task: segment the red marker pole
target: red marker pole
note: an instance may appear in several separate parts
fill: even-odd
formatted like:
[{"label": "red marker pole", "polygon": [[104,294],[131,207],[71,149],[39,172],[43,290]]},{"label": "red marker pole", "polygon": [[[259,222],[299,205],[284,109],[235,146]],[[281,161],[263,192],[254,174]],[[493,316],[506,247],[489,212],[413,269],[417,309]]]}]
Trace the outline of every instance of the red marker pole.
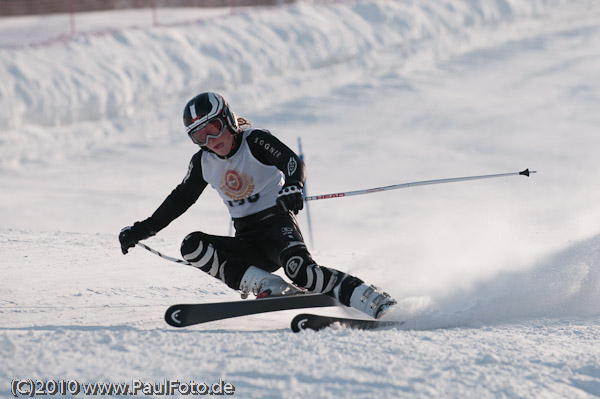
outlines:
[{"label": "red marker pole", "polygon": [[[314,243],[312,231],[312,227],[309,209],[308,204],[305,205],[306,211],[307,221],[309,234],[310,244],[311,242],[311,247],[314,246]],[[302,148],[301,139],[302,138],[298,137],[298,141],[299,153],[298,153],[300,160],[304,162],[304,156]],[[303,195],[305,198],[305,202],[306,200],[306,194],[307,192],[306,183],[303,188]]]}]

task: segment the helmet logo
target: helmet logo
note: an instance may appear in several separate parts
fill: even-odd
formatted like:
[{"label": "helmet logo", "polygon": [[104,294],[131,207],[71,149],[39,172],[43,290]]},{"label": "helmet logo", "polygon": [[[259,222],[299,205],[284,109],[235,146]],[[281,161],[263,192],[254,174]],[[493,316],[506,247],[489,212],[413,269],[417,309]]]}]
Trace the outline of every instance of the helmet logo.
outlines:
[{"label": "helmet logo", "polygon": [[192,119],[192,121],[196,121],[199,117],[197,115],[195,107],[195,104],[191,104],[189,108]]},{"label": "helmet logo", "polygon": [[223,107],[223,103],[219,100],[223,99],[219,96],[218,98],[215,94],[209,92],[208,98],[211,105],[211,110],[209,114],[207,115],[207,119],[210,119],[214,117],[220,113]]}]

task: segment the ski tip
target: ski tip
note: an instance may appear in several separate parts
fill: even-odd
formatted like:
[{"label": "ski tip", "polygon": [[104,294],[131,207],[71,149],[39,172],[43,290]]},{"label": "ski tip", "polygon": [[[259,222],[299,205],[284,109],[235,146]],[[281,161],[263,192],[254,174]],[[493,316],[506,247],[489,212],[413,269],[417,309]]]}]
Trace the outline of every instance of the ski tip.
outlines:
[{"label": "ski tip", "polygon": [[174,306],[169,307],[165,313],[165,319],[166,323],[173,327],[184,327],[185,323],[181,319],[181,310],[180,306],[176,305],[172,305]]},{"label": "ski tip", "polygon": [[294,333],[297,333],[305,329],[306,329],[306,323],[309,315],[305,314],[297,314],[293,319],[291,323],[291,328]]},{"label": "ski tip", "polygon": [[526,169],[524,170],[520,172],[519,171],[519,175],[523,175],[529,177],[531,173],[532,174],[537,173],[537,171],[531,171],[528,169]]}]

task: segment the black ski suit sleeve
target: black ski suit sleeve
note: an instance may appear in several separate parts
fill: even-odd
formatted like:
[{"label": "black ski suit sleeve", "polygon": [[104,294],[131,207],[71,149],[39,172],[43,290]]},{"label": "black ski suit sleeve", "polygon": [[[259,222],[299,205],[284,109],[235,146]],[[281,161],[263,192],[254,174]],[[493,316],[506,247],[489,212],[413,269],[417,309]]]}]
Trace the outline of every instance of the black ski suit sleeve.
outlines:
[{"label": "black ski suit sleeve", "polygon": [[152,215],[146,221],[154,233],[158,232],[184,213],[189,207],[195,203],[208,184],[204,179],[201,166],[201,159],[203,151],[198,151],[192,158],[189,165],[188,171],[184,179],[167,197]]},{"label": "black ski suit sleeve", "polygon": [[306,167],[302,160],[287,146],[269,132],[265,130],[256,129],[245,138],[254,157],[263,164],[275,166],[282,171],[285,177],[285,186],[295,184],[302,188],[306,177]]}]

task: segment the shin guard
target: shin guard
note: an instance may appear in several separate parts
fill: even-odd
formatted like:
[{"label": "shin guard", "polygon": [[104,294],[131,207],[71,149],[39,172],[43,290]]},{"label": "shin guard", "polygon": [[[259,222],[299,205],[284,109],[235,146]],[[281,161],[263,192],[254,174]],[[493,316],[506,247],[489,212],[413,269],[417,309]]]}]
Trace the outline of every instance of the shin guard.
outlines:
[{"label": "shin guard", "polygon": [[181,245],[181,253],[184,259],[191,263],[196,267],[212,276],[221,280],[231,288],[238,290],[241,278],[249,266],[234,258],[225,251],[217,249],[201,232],[196,232],[188,235],[183,241]]}]

